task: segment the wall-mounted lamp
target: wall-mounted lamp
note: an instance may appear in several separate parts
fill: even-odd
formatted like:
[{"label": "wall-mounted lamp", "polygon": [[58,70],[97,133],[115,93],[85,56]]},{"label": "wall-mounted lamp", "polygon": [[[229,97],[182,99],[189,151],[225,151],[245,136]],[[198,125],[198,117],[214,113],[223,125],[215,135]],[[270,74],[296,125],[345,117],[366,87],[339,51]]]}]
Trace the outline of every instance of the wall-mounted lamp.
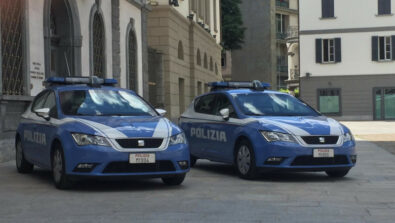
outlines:
[{"label": "wall-mounted lamp", "polygon": [[311,77],[311,73],[307,72],[306,74],[306,78],[310,78]]}]

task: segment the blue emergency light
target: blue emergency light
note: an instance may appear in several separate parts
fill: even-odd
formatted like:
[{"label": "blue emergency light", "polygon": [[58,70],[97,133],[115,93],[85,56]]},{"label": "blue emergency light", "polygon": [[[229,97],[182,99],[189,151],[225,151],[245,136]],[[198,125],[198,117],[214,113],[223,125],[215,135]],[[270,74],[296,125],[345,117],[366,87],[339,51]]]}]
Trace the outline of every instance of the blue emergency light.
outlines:
[{"label": "blue emergency light", "polygon": [[118,83],[116,79],[107,79],[99,78],[95,76],[90,76],[92,77],[51,77],[46,80],[45,83],[49,84],[50,86],[55,85],[75,85],[84,84],[95,87],[99,87],[103,85],[106,86],[113,86],[117,84]]},{"label": "blue emergency light", "polygon": [[255,81],[247,82],[211,82],[207,85],[211,87],[211,91],[221,90],[228,89],[250,89],[263,91],[271,87],[272,86],[268,83],[264,83],[257,80],[253,80]]}]

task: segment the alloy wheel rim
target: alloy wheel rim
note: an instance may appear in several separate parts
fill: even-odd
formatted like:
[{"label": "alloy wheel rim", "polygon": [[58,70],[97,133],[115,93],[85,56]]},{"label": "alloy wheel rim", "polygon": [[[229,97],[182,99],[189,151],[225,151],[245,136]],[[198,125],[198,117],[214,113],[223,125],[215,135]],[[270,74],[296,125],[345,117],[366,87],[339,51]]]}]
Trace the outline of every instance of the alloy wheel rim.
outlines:
[{"label": "alloy wheel rim", "polygon": [[53,175],[56,182],[60,182],[60,180],[62,175],[63,165],[63,161],[62,156],[59,150],[58,149],[55,153],[53,160]]},{"label": "alloy wheel rim", "polygon": [[245,175],[246,174],[247,174],[250,168],[251,164],[251,155],[247,146],[243,145],[244,146],[241,146],[238,152],[237,161],[238,168],[241,174]]}]

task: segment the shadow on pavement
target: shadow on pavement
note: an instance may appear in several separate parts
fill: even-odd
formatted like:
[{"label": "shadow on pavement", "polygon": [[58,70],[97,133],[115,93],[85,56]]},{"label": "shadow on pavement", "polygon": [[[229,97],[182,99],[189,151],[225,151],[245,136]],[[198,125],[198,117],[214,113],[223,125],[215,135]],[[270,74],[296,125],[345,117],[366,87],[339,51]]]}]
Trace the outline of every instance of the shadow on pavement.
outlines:
[{"label": "shadow on pavement", "polygon": [[[327,176],[325,172],[265,172],[259,174],[257,178],[251,181],[260,181],[267,182],[265,181],[284,182],[330,182],[347,181],[351,181],[354,179],[350,177],[338,178],[331,178]],[[218,174],[225,175],[237,178],[237,174],[233,166],[225,164],[210,162],[199,163],[199,160],[193,168],[213,173]]]}]

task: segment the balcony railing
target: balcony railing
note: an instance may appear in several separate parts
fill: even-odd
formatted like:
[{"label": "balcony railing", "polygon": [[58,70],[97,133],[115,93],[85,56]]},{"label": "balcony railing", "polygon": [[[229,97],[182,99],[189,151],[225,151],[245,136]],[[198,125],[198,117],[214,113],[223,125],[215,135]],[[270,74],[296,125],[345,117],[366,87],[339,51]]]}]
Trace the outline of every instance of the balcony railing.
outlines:
[{"label": "balcony railing", "polygon": [[300,76],[300,72],[299,69],[290,69],[290,73],[289,80],[298,80]]},{"label": "balcony railing", "polygon": [[289,8],[289,2],[284,0],[276,0],[276,6],[279,7]]},{"label": "balcony railing", "polygon": [[283,40],[287,37],[287,33],[276,32],[278,33],[275,35],[277,35],[277,39],[279,39]]},{"label": "balcony railing", "polygon": [[298,38],[299,36],[299,27],[297,26],[289,26],[287,30],[286,37],[288,39],[294,38]]}]

